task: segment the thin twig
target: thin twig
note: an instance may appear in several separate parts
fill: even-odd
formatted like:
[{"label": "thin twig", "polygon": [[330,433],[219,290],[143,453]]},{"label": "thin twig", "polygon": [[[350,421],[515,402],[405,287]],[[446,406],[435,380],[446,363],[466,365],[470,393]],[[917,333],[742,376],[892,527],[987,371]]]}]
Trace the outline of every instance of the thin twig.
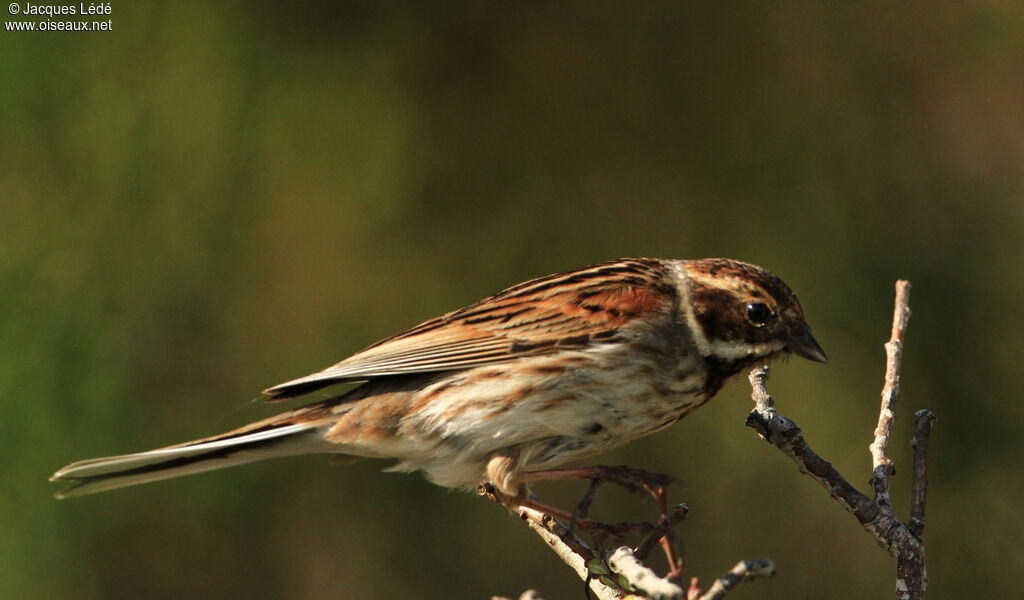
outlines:
[{"label": "thin twig", "polygon": [[920,537],[924,529],[927,483],[926,453],[929,433],[934,417],[928,410],[916,413],[916,429],[914,445],[914,482],[910,524],[905,524],[894,517],[889,496],[889,478],[892,473],[892,464],[887,454],[890,431],[895,415],[895,405],[899,390],[902,349],[910,311],[908,305],[909,283],[900,280],[896,286],[896,297],[891,338],[886,345],[887,365],[879,421],[871,447],[873,474],[870,483],[875,495],[874,501],[856,489],[831,465],[810,448],[796,424],[776,411],[765,387],[769,372],[767,366],[756,369],[749,374],[755,408],[748,417],[747,424],[798,464],[801,470],[820,484],[871,533],[883,548],[896,558],[896,596],[898,600],[919,600],[923,598],[927,582],[923,541]]},{"label": "thin twig", "polygon": [[925,409],[915,412],[915,432],[911,442],[913,450],[913,473],[910,527],[912,533],[918,538],[923,540],[923,535],[926,521],[925,514],[926,510],[928,482],[927,473],[927,451],[932,425],[938,418],[929,410]]},{"label": "thin twig", "polygon": [[[716,580],[704,595],[696,596],[696,600],[719,600],[739,584],[758,578],[772,578],[776,573],[776,568],[773,560],[763,559],[740,561],[727,573]],[[696,587],[695,581],[691,586],[691,590]]]},{"label": "thin twig", "polygon": [[[896,595],[901,599],[915,599],[923,597],[923,552],[921,543],[908,527],[897,519],[890,508],[882,506],[852,486],[829,462],[822,458],[807,444],[799,427],[791,420],[772,409],[761,414],[756,407],[747,419],[747,425],[755,429],[761,436],[797,463],[801,470],[823,486],[834,499],[845,509],[853,514],[866,530],[870,532],[882,547],[897,559],[898,588],[919,590],[920,594]],[[753,388],[752,398],[757,402],[767,396],[764,384],[768,376],[768,367],[761,367],[751,372],[750,381]],[[920,570],[910,564],[920,557]]]},{"label": "thin twig", "polygon": [[557,556],[577,573],[599,600],[615,600],[621,597],[620,592],[605,584],[601,579],[592,576],[588,567],[588,561],[592,560],[593,554],[588,545],[577,537],[556,519],[538,511],[528,508],[522,508],[520,516],[539,537],[541,537]]},{"label": "thin twig", "polygon": [[829,462],[819,456],[807,444],[799,427],[790,419],[780,414],[772,407],[774,403],[765,386],[770,370],[766,365],[751,371],[749,378],[753,390],[752,395],[756,405],[755,410],[747,418],[746,425],[755,429],[766,441],[775,446],[797,463],[802,471],[810,476],[827,490],[829,494],[866,526],[878,518],[879,508],[877,504],[850,484]]},{"label": "thin twig", "polygon": [[670,580],[659,577],[656,573],[641,562],[629,547],[624,546],[616,549],[608,558],[607,562],[612,571],[624,577],[634,591],[653,600],[682,600],[684,592],[683,588]]},{"label": "thin twig", "polygon": [[[679,504],[668,511],[634,550],[624,546],[612,551],[605,560],[589,545],[578,537],[560,520],[538,509],[521,504],[511,506],[495,492],[492,486],[485,484],[477,492],[512,510],[568,565],[585,581],[598,600],[618,600],[622,598],[648,598],[658,600],[681,600],[685,597],[691,600],[719,599],[740,583],[758,577],[769,577],[774,574],[774,564],[766,559],[743,561],[715,582],[705,595],[701,596],[695,580],[687,592],[671,577],[660,577],[641,562],[644,554],[687,515],[686,504]],[[629,593],[607,584],[633,589]],[[621,581],[604,577],[613,574],[619,576]]]},{"label": "thin twig", "polygon": [[666,515],[663,515],[655,526],[641,541],[634,550],[635,555],[642,560],[645,559],[651,549],[664,537],[670,534],[671,530],[685,518],[688,512],[688,507],[685,503],[681,503],[672,508]]},{"label": "thin twig", "polygon": [[[593,577],[587,563],[597,557],[596,553],[583,541],[558,520],[540,511],[527,507],[517,507],[516,511],[520,517],[548,546],[563,562],[573,569],[595,595],[598,600],[616,600],[622,597],[620,592],[602,582],[599,578]],[[482,485],[478,490],[479,494],[507,507],[502,498],[497,495],[489,485]]]},{"label": "thin twig", "polygon": [[886,369],[881,397],[881,408],[873,442],[869,447],[872,457],[873,474],[871,480],[874,496],[879,505],[888,508],[892,507],[889,492],[889,478],[894,472],[893,462],[888,455],[888,446],[891,427],[896,418],[895,410],[900,386],[900,373],[902,354],[907,325],[910,316],[909,301],[910,283],[904,280],[898,280],[895,285],[895,304],[890,339],[884,346],[887,357]]}]

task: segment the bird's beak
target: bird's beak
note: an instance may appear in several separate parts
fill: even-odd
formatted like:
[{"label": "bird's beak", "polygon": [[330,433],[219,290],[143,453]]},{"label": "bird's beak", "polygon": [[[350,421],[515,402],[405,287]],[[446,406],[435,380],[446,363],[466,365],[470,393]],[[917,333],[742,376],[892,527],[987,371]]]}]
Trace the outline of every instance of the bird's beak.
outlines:
[{"label": "bird's beak", "polygon": [[824,363],[828,361],[827,355],[812,335],[809,326],[805,325],[790,336],[787,340],[787,347],[797,355],[809,360]]}]

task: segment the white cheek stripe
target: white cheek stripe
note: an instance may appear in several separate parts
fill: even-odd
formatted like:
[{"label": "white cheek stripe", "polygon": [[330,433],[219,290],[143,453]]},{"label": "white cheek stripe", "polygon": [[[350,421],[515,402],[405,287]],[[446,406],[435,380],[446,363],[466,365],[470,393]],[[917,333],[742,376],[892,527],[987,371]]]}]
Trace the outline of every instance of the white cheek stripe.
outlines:
[{"label": "white cheek stripe", "polygon": [[678,283],[677,287],[682,295],[680,303],[684,311],[686,320],[692,339],[698,350],[700,356],[709,356],[712,352],[709,342],[696,318],[694,304],[692,298],[692,282],[682,262],[672,263]]},{"label": "white cheek stripe", "polygon": [[767,356],[783,349],[784,345],[781,341],[774,341],[758,344],[752,344],[741,342],[733,342],[722,340],[717,340],[710,344],[711,355],[721,359],[728,360],[741,358],[751,356]]}]

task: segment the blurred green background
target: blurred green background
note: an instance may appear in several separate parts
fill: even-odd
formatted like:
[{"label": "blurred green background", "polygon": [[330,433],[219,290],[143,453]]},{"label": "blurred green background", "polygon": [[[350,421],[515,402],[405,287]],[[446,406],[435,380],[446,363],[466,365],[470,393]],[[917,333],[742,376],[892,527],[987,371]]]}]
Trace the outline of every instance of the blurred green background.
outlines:
[{"label": "blurred green background", "polygon": [[[984,0],[964,3],[523,3],[113,2],[113,32],[0,33],[0,477],[0,595],[6,598],[482,598],[536,588],[548,599],[582,597],[581,584],[516,520],[475,495],[448,492],[414,476],[379,473],[380,461],[330,468],[323,457],[291,458],[58,503],[46,476],[71,460],[137,451],[220,432],[276,411],[254,399],[270,385],[322,368],[373,341],[524,279],[620,256],[736,257],[777,271],[797,292],[832,363],[823,366],[796,360],[778,366],[770,386],[784,413],[799,421],[815,448],[864,489],[896,277],[914,284],[897,438],[894,497],[902,516],[909,501],[909,416],[923,406],[937,412],[927,533],[931,598],[1016,595],[1020,586],[1004,569],[1024,555],[1020,364],[1024,349],[1024,3]],[[810,480],[742,425],[751,403],[741,380],[684,423],[601,458],[680,476],[674,499],[687,501],[688,574],[710,580],[742,558],[772,557],[781,569],[776,579],[736,592],[736,598],[892,597],[894,566],[866,533]],[[643,498],[611,493],[601,508],[613,520],[651,516]],[[563,483],[541,491],[567,505],[580,490]]]}]

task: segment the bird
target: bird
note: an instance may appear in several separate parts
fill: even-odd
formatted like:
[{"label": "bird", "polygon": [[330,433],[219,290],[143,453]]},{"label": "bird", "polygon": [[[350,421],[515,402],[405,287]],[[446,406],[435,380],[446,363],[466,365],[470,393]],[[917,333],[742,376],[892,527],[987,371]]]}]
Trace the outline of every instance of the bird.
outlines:
[{"label": "bird", "polygon": [[50,480],[72,484],[55,496],[68,498],[278,457],[318,453],[333,455],[338,462],[367,458],[395,459],[390,471],[423,471],[436,485],[467,490],[486,484],[507,498],[523,497],[528,482],[544,479],[544,473],[667,428],[710,400],[730,378],[758,363],[791,354],[822,363],[828,358],[812,334],[796,295],[776,274],[754,264],[726,258],[691,259],[624,258],[533,279],[384,339],[320,371],[263,390],[269,402],[302,396],[335,384],[359,382],[358,387],[218,435],[145,452],[75,462],[57,471]]}]

